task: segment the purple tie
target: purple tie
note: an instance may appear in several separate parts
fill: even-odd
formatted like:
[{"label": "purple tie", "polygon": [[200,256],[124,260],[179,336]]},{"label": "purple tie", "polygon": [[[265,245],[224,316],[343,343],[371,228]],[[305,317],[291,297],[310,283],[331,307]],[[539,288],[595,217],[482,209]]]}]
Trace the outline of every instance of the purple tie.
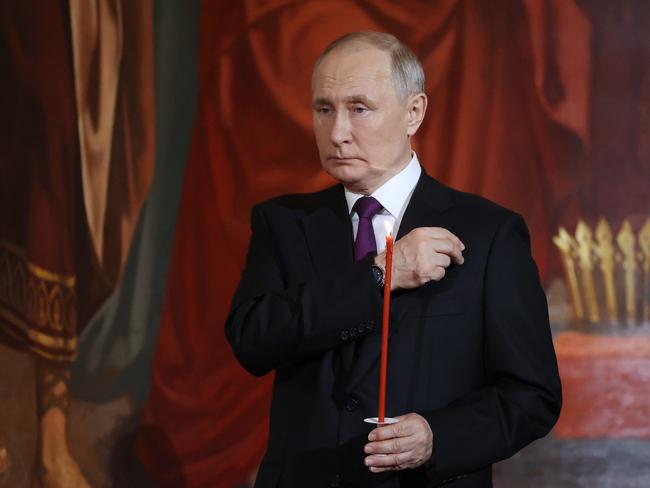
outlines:
[{"label": "purple tie", "polygon": [[365,196],[358,199],[353,206],[353,210],[357,212],[359,220],[356,238],[354,245],[354,257],[355,261],[359,261],[371,254],[376,254],[377,250],[372,219],[377,213],[383,209],[382,205],[374,198]]}]

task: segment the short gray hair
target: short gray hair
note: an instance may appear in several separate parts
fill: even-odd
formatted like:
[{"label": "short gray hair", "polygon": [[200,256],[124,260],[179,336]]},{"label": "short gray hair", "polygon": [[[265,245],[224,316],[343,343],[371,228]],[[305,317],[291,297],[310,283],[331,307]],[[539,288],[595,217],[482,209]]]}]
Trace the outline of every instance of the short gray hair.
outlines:
[{"label": "short gray hair", "polygon": [[377,49],[389,52],[391,59],[391,70],[397,95],[403,100],[410,96],[424,91],[425,77],[422,64],[413,51],[393,35],[387,33],[368,31],[360,31],[347,34],[335,40],[326,47],[314,64],[313,72],[314,74],[322,61],[329,53],[342,46],[356,42],[369,44]]}]

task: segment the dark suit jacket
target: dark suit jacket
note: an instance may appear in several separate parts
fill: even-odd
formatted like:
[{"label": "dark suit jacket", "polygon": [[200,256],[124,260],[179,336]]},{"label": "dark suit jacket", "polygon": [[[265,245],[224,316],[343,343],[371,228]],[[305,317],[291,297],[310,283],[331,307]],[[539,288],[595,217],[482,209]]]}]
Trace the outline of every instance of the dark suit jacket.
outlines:
[{"label": "dark suit jacket", "polygon": [[[371,474],[363,464],[363,446],[372,427],[362,420],[377,414],[382,295],[371,274],[371,258],[354,263],[352,227],[341,184],[317,193],[281,196],[252,209],[252,235],[245,268],[226,325],[226,334],[241,365],[257,376],[276,370],[271,411],[269,444],[258,474],[256,487],[378,486],[427,487],[447,483],[454,487],[491,487],[491,463],[507,458],[532,441],[548,433],[558,417],[561,404],[561,389],[548,321],[546,301],[531,254],[527,229],[520,216],[480,197],[452,190],[423,173],[401,222],[398,239],[417,227],[437,226],[449,229],[465,243],[465,264],[448,268],[445,278],[413,290],[392,293],[386,412],[390,417],[415,412],[425,417],[433,430],[435,455],[431,465],[388,475]],[[340,366],[340,350],[355,340],[355,359],[350,373]]]}]

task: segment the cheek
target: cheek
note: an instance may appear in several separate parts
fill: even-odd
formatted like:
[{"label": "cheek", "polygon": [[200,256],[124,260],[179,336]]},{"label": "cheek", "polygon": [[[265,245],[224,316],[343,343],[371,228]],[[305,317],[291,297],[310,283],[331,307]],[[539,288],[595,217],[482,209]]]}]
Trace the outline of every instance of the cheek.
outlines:
[{"label": "cheek", "polygon": [[403,146],[407,139],[407,136],[405,124],[401,123],[402,121],[390,120],[383,124],[377,128],[377,134],[385,148],[390,151],[401,151]]},{"label": "cheek", "polygon": [[391,139],[392,135],[384,126],[384,124],[372,123],[368,122],[369,123],[361,124],[355,128],[355,140],[364,153],[374,156],[373,159],[381,158],[381,155],[385,153]]},{"label": "cheek", "polygon": [[374,117],[363,120],[359,127],[368,137],[377,140],[385,141],[389,138],[394,136],[398,128],[393,117],[389,117],[385,115]]},{"label": "cheek", "polygon": [[329,139],[329,135],[331,130],[327,123],[321,120],[322,121],[314,121],[313,125],[313,129],[315,136],[316,140],[319,144],[322,142],[327,142]]},{"label": "cheek", "polygon": [[380,144],[383,138],[383,133],[381,125],[372,120],[362,120],[355,124],[352,130],[355,141],[361,146],[365,147],[366,150],[371,151],[377,149],[377,145]]}]

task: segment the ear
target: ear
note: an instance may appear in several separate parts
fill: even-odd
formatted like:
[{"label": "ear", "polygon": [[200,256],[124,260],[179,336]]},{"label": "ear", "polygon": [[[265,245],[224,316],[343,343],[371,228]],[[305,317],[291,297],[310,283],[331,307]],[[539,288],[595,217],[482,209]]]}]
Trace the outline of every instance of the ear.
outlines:
[{"label": "ear", "polygon": [[427,97],[425,93],[418,93],[409,97],[407,105],[407,135],[410,137],[416,133],[424,118],[427,106]]}]

